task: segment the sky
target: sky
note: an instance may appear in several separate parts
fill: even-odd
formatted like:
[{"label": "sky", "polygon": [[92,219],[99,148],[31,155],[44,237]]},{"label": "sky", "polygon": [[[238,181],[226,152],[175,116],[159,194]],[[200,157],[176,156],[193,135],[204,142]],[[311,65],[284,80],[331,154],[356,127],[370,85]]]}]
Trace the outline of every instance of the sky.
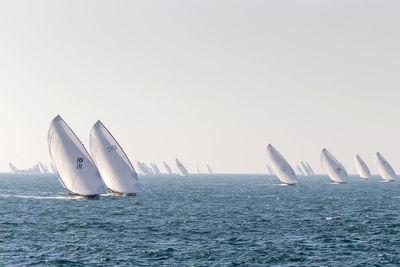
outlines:
[{"label": "sky", "polygon": [[400,106],[400,30],[400,1],[338,0],[273,1],[239,0],[178,0],[108,1],[98,0],[32,1],[8,0],[0,2],[0,171],[9,171],[8,162],[12,162],[19,168],[29,168],[38,160],[50,163],[46,134],[51,120],[59,113],[88,148],[89,130],[99,118],[116,138],[132,161],[156,162],[160,165],[164,160],[172,164],[177,156],[192,173],[198,165],[204,172],[206,162],[218,173],[265,173],[266,147],[270,142],[293,165],[307,160],[318,173],[323,172],[320,162],[321,149],[325,147],[342,162],[350,173],[355,173],[354,156],[358,153],[376,174],[375,154],[378,150],[400,174]]}]

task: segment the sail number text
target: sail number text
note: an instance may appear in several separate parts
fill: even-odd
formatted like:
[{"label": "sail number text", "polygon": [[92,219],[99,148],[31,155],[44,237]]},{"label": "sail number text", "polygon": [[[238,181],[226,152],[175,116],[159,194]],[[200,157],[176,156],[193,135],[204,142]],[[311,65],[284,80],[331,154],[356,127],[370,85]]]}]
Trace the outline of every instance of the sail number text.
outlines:
[{"label": "sail number text", "polygon": [[83,164],[84,158],[83,157],[78,157],[77,160],[76,164],[77,162],[76,168],[79,169],[83,169]]},{"label": "sail number text", "polygon": [[110,152],[111,152],[118,149],[118,147],[114,145],[110,145],[112,146],[107,147],[107,151]]}]

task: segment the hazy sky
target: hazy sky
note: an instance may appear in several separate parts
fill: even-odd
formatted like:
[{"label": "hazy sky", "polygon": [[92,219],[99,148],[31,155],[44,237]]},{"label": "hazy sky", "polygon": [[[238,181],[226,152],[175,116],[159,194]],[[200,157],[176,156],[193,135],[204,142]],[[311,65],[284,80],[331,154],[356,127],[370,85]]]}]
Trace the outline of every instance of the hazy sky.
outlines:
[{"label": "hazy sky", "polygon": [[164,159],[171,164],[176,156],[193,172],[197,164],[203,171],[207,162],[218,172],[263,173],[266,159],[265,148],[271,142],[293,165],[302,160],[308,160],[317,172],[321,172],[320,153],[324,146],[341,161],[350,172],[355,172],[353,158],[358,152],[375,173],[375,152],[380,151],[400,174],[400,1],[353,1],[349,0],[281,1],[222,0],[142,1],[29,1],[0,1],[0,111],[1,133],[0,171],[8,171],[9,160],[20,168],[30,167],[38,160],[50,162],[46,137],[49,123],[59,113],[87,146],[89,131],[99,118],[118,140],[132,160],[161,163]]}]

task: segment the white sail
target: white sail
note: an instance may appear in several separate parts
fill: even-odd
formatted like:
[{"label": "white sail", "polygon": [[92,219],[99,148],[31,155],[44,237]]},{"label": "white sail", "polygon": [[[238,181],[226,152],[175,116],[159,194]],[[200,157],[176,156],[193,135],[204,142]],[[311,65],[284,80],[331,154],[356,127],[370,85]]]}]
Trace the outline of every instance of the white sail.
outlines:
[{"label": "white sail", "polygon": [[180,161],[176,158],[176,164],[179,171],[179,174],[184,177],[190,176],[189,175],[189,174],[187,170]]},{"label": "white sail", "polygon": [[148,175],[148,173],[147,169],[143,166],[142,162],[138,161],[137,162],[136,164],[138,169],[139,169],[142,174],[147,175]]},{"label": "white sail", "polygon": [[377,160],[376,163],[378,171],[384,181],[395,181],[397,177],[395,172],[391,166],[382,155],[378,152],[377,151],[376,156]]},{"label": "white sail", "polygon": [[140,164],[143,170],[145,171],[146,175],[152,175],[153,173],[153,172],[144,162],[140,162]]},{"label": "white sail", "polygon": [[273,171],[269,165],[267,164],[266,163],[266,167],[267,169],[269,174],[273,176],[274,175]]},{"label": "white sail", "polygon": [[53,164],[54,163],[50,163],[51,168],[53,173],[55,173],[56,175],[57,172]]},{"label": "white sail", "polygon": [[84,196],[98,195],[104,192],[104,186],[100,177],[100,175],[94,163],[81,142],[65,122],[60,116],[56,116],[51,123],[48,132],[48,143],[50,155],[53,161],[61,182],[64,187],[73,193]]},{"label": "white sail", "polygon": [[355,161],[356,168],[359,174],[361,179],[366,180],[371,178],[371,174],[369,169],[365,162],[361,159],[361,157],[357,154],[355,157],[354,161]]},{"label": "white sail", "polygon": [[311,176],[315,176],[315,173],[312,168],[308,162],[305,163],[307,167],[310,172]]},{"label": "white sail", "polygon": [[208,170],[209,174],[214,174],[212,170],[208,164],[206,164],[206,166]]},{"label": "white sail", "polygon": [[46,165],[39,161],[38,164],[40,171],[42,174],[47,174],[49,173],[48,169]]},{"label": "white sail", "polygon": [[154,175],[154,173],[151,167],[150,168],[147,164],[143,163],[143,165],[147,170],[149,174],[150,175]]},{"label": "white sail", "polygon": [[281,182],[287,184],[294,185],[297,183],[297,179],[296,175],[294,171],[287,161],[284,158],[271,144],[269,144],[266,149],[267,153],[267,159],[268,165]]},{"label": "white sail", "polygon": [[99,120],[93,126],[89,136],[90,146],[90,151],[93,159],[97,167],[106,186],[114,192],[126,194],[139,193],[141,192],[141,187],[135,170],[122,148],[101,121]]},{"label": "white sail", "polygon": [[166,169],[168,174],[171,175],[173,174],[172,171],[167,163],[165,161],[163,162],[165,169]]},{"label": "white sail", "polygon": [[301,167],[306,176],[311,176],[311,172],[303,161],[300,163],[300,165]]},{"label": "white sail", "polygon": [[155,175],[160,175],[162,174],[160,170],[156,164],[154,163],[150,163],[150,165]]},{"label": "white sail", "polygon": [[324,148],[321,153],[321,162],[323,167],[332,181],[335,183],[345,183],[348,178],[347,172],[342,164],[331,154]]},{"label": "white sail", "polygon": [[299,174],[303,175],[304,177],[305,175],[305,173],[304,172],[299,165],[296,165],[296,169],[298,170]]},{"label": "white sail", "polygon": [[197,172],[199,174],[201,174],[201,172],[198,166],[196,166]]}]

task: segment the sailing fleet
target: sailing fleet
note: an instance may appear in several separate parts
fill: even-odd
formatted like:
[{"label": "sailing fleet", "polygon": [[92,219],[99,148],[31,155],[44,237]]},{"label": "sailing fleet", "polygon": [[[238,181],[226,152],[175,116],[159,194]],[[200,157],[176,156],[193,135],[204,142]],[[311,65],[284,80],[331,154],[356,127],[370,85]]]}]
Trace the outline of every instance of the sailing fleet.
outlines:
[{"label": "sailing fleet", "polygon": [[[67,190],[70,197],[89,198],[98,199],[100,195],[105,193],[118,196],[135,196],[141,193],[141,185],[134,167],[123,149],[103,123],[99,120],[93,126],[89,135],[89,152],[65,121],[58,115],[51,121],[48,133],[48,142],[49,152],[54,164],[50,165],[57,174],[61,185]],[[266,149],[266,167],[269,173],[276,176],[284,185],[296,185],[299,181],[294,170],[288,162],[276,148],[269,143]],[[344,166],[324,147],[321,152],[321,163],[323,168],[328,175],[332,183],[339,184],[345,184],[348,180],[348,174]],[[377,169],[384,182],[392,182],[396,180],[396,173],[383,156],[378,152],[376,156]],[[366,164],[358,154],[354,159],[356,168],[362,180],[367,180],[371,178],[371,172]],[[137,167],[144,175],[161,175],[162,173],[158,166],[153,162],[149,166],[143,162],[137,161]],[[296,168],[299,173],[304,176],[314,176],[315,173],[310,164],[302,161]],[[179,176],[188,177],[189,172],[180,160],[176,157],[175,161]],[[163,165],[168,175],[174,174],[169,166],[164,160]],[[39,163],[37,169],[49,170],[43,164]],[[209,165],[205,165],[209,173],[214,174]],[[18,174],[16,167],[10,164],[13,171]],[[201,169],[197,168],[199,174]]]},{"label": "sailing fleet", "polygon": [[[267,162],[266,166],[269,173],[276,176],[282,184],[292,185],[296,185],[298,180],[295,172],[283,156],[270,144],[266,148]],[[345,168],[340,161],[339,161],[324,147],[321,152],[321,164],[333,184],[345,184],[348,180],[348,174]],[[383,182],[395,182],[397,175],[391,166],[381,154],[377,151],[376,156],[376,165]],[[366,164],[359,155],[356,155],[355,159],[355,165],[361,180],[367,180],[371,178],[371,172]],[[314,176],[315,174],[308,162],[301,162],[300,165],[296,165],[296,168],[301,175],[306,176]]]}]

